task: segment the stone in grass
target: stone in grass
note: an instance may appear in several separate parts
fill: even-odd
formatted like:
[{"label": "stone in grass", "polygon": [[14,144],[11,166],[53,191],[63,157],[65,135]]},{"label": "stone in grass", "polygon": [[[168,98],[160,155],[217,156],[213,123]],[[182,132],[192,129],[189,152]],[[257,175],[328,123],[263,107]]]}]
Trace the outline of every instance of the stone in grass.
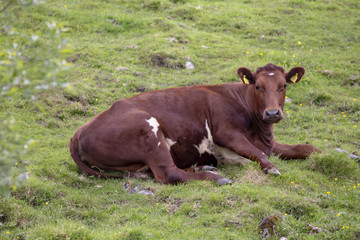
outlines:
[{"label": "stone in grass", "polygon": [[354,160],[357,160],[360,164],[360,157],[356,155],[350,153],[345,150],[339,148],[335,148],[335,151],[343,153],[343,152],[349,155],[348,156],[348,157]]},{"label": "stone in grass", "polygon": [[129,70],[129,68],[121,66],[118,66],[116,70],[119,71],[125,71]]},{"label": "stone in grass", "polygon": [[154,192],[152,191],[155,189],[149,188],[141,190],[139,190],[137,186],[133,186],[133,185],[130,180],[129,180],[124,183],[124,187],[128,192],[132,194],[134,193],[138,193],[138,194],[154,196]]},{"label": "stone in grass", "polygon": [[320,227],[317,227],[310,224],[307,224],[307,228],[310,230],[310,234],[312,235],[320,233],[322,230]]},{"label": "stone in grass", "polygon": [[188,61],[187,61],[185,65],[186,69],[194,69],[195,68],[192,62]]}]

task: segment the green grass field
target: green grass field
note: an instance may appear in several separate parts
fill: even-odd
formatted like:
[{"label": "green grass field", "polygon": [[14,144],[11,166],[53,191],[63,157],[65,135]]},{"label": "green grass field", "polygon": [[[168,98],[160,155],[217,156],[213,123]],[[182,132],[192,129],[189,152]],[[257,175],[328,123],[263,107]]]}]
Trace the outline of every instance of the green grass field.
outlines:
[{"label": "green grass field", "polygon": [[[58,74],[57,81],[70,84],[65,88],[54,87],[36,92],[36,100],[21,96],[25,89],[20,89],[13,97],[0,106],[1,116],[10,115],[16,120],[14,132],[25,142],[30,139],[37,141],[15,167],[19,168],[26,158],[30,179],[20,187],[14,188],[10,199],[0,198],[0,239],[248,239],[261,239],[258,227],[264,217],[277,215],[275,239],[360,239],[360,168],[358,162],[333,149],[339,148],[360,155],[360,18],[360,2],[356,0],[278,0],[274,1],[260,0],[231,1],[227,0],[127,0],[61,1],[50,0],[44,5],[20,9],[21,30],[29,34],[40,32],[46,28],[45,22],[57,22],[67,30],[60,35],[68,40],[69,49],[62,53],[67,62],[72,63],[72,69]],[[220,166],[220,174],[234,180],[234,184],[220,187],[209,181],[193,181],[175,186],[158,184],[152,179],[103,180],[82,175],[69,154],[69,140],[78,128],[118,99],[128,97],[144,91],[198,84],[217,84],[239,81],[235,70],[242,65],[253,70],[270,62],[283,66],[287,71],[296,66],[304,66],[307,71],[302,81],[289,87],[287,94],[289,101],[285,106],[285,119],[274,127],[277,142],[293,144],[308,142],[324,151],[305,160],[285,161],[273,156],[269,160],[277,165],[283,176],[264,175],[257,163],[251,162],[245,166]],[[128,181],[140,190],[152,190],[153,196],[133,193],[123,186]],[[311,234],[307,224],[322,228],[321,233]],[[195,69],[191,70],[184,68],[187,61],[193,62]],[[39,44],[56,44],[43,41]]]}]

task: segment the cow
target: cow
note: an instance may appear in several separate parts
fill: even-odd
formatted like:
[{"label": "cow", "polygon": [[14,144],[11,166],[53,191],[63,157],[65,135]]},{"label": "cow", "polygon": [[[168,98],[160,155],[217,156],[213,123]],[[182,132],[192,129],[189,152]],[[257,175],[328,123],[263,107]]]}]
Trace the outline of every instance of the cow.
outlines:
[{"label": "cow", "polygon": [[84,173],[102,178],[114,178],[123,176],[107,174],[101,171],[125,171],[131,173],[139,172],[149,169],[156,182],[167,184],[174,184],[193,180],[214,180],[220,185],[228,184],[232,181],[212,171],[219,164],[242,164],[248,159],[258,162],[265,173],[280,174],[278,168],[268,160],[268,156],[274,154],[283,159],[306,159],[310,154],[321,151],[309,144],[290,145],[277,143],[274,139],[273,124],[283,119],[283,111],[287,85],[299,82],[305,73],[305,69],[301,67],[294,67],[288,73],[280,66],[269,63],[253,72],[243,66],[236,70],[242,82],[214,85],[202,85],[181,87],[145,92],[129,98],[116,101],[111,107],[97,115],[87,123],[78,129],[71,139],[70,146],[71,156],[79,167]]}]

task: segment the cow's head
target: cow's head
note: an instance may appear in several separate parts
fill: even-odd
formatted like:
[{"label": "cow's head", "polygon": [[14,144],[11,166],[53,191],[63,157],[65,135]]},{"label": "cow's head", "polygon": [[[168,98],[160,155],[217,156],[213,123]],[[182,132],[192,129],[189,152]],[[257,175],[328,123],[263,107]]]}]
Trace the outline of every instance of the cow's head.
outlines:
[{"label": "cow's head", "polygon": [[299,82],[305,73],[305,69],[302,67],[295,67],[286,73],[282,67],[270,63],[265,66],[257,69],[253,74],[249,69],[242,67],[237,70],[238,75],[244,84],[249,84],[252,97],[250,100],[257,113],[261,115],[264,122],[271,123],[279,122],[283,117],[283,110],[287,85],[288,84]]}]

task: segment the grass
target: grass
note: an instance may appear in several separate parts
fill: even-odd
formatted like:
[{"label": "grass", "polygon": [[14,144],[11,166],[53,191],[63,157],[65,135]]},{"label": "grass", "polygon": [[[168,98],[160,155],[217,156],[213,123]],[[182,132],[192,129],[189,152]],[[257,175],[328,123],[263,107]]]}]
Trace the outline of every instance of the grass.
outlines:
[{"label": "grass", "polygon": [[[360,239],[360,233],[360,176],[359,164],[333,149],[340,148],[352,152],[360,152],[360,100],[359,43],[360,23],[358,17],[360,3],[352,0],[336,1],[280,0],[274,1],[180,0],[87,1],[51,1],[37,8],[25,9],[20,13],[23,31],[34,32],[46,28],[45,21],[62,23],[67,30],[63,35],[72,46],[73,51],[67,54],[67,60],[73,63],[72,69],[59,75],[57,80],[70,85],[66,88],[54,88],[38,92],[36,101],[17,96],[0,107],[2,112],[11,114],[16,120],[16,131],[24,140],[35,139],[37,145],[24,156],[30,163],[27,168],[32,177],[26,184],[14,190],[10,200],[0,199],[0,239],[259,239],[258,226],[264,217],[275,215],[280,216],[276,226],[276,238],[299,239]],[[255,162],[244,166],[225,166],[220,168],[221,174],[234,180],[234,185],[219,187],[208,181],[195,181],[175,186],[157,184],[151,179],[138,180],[130,179],[131,185],[142,189],[153,189],[154,197],[130,192],[123,187],[126,180],[103,180],[82,175],[71,158],[68,148],[69,140],[78,128],[118,99],[129,97],[142,91],[197,84],[215,84],[239,81],[235,74],[237,67],[244,66],[253,70],[270,62],[279,64],[288,70],[295,66],[303,66],[308,70],[303,80],[289,88],[287,95],[291,100],[285,107],[285,119],[275,127],[275,136],[279,142],[291,144],[309,142],[323,150],[323,154],[315,155],[304,161],[283,161],[274,156],[269,159],[279,167],[282,177],[265,176]],[[322,231],[312,236],[306,224],[321,227]],[[189,59],[195,65],[195,70],[186,70],[185,63]]]}]

